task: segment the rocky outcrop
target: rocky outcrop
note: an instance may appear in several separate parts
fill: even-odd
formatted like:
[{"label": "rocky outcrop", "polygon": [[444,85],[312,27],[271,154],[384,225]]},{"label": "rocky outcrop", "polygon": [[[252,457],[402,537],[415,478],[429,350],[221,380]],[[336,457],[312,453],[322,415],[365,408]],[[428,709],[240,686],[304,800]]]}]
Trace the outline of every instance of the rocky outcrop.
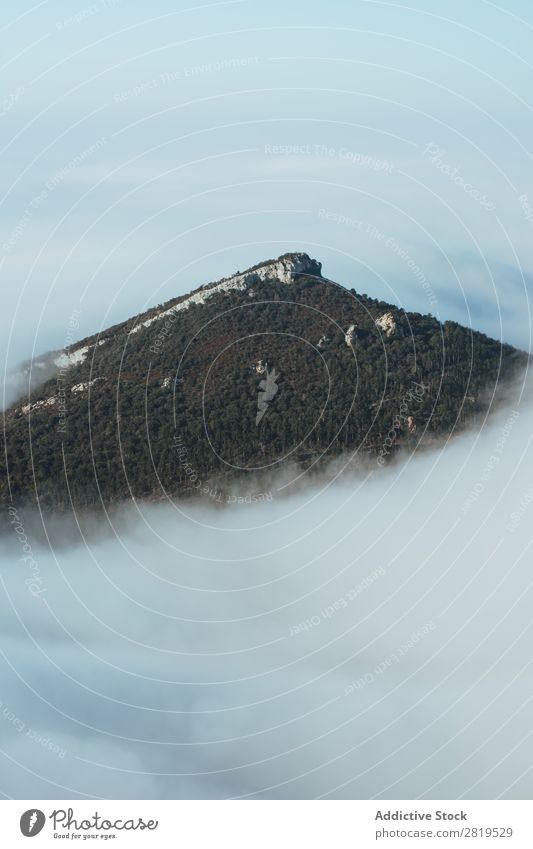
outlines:
[{"label": "rocky outcrop", "polygon": [[57,403],[57,397],[55,396],[50,397],[50,398],[38,401],[33,404],[28,404],[22,407],[21,410],[24,415],[27,415],[35,411],[43,410],[47,408],[55,406]]},{"label": "rocky outcrop", "polygon": [[60,369],[65,369],[83,363],[86,359],[90,351],[94,349],[96,346],[100,347],[106,343],[107,339],[102,339],[98,341],[97,345],[90,345],[77,348],[72,347],[62,352],[58,356],[53,359],[53,364]]},{"label": "rocky outcrop", "polygon": [[305,275],[321,277],[321,263],[311,258],[305,253],[293,253],[282,256],[277,260],[258,265],[243,274],[229,279],[235,281],[238,277],[249,278],[251,283],[268,279],[277,280],[285,284],[289,284],[293,282],[296,277],[300,275]]},{"label": "rocky outcrop", "polygon": [[400,336],[403,335],[392,312],[387,312],[375,320],[375,323],[378,328],[384,332],[386,337]]},{"label": "rocky outcrop", "polygon": [[284,255],[275,260],[263,263],[246,271],[212,284],[202,287],[177,304],[136,325],[130,332],[134,334],[160,320],[173,317],[178,312],[189,309],[193,304],[202,304],[215,295],[228,292],[233,290],[244,291],[261,281],[270,280],[275,280],[287,285],[293,282],[297,276],[306,275],[321,277],[321,263],[311,258],[305,253],[293,253]]},{"label": "rocky outcrop", "polygon": [[357,337],[357,325],[352,323],[347,330],[345,336],[345,342],[348,347],[353,348],[354,343]]},{"label": "rocky outcrop", "polygon": [[99,377],[91,380],[87,382],[77,384],[71,387],[71,393],[79,393],[87,391],[90,387],[105,379],[100,377]]},{"label": "rocky outcrop", "polygon": [[319,340],[317,344],[318,349],[323,349],[329,344],[331,340],[327,335],[323,335]]},{"label": "rocky outcrop", "polygon": [[[21,412],[25,415],[38,411],[43,411],[59,404],[60,400],[59,396],[51,396],[51,397],[37,401],[34,403],[29,403],[21,407]],[[70,392],[75,394],[79,394],[88,391],[91,387],[100,382],[105,380],[105,378],[98,377],[89,381],[76,384],[71,387]]]}]

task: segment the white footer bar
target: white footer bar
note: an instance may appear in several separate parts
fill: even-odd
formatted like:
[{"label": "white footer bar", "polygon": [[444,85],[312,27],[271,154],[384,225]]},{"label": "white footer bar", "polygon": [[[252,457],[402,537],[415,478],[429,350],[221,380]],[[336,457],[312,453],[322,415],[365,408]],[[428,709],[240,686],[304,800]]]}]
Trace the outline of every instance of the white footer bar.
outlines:
[{"label": "white footer bar", "polygon": [[[378,801],[34,801],[10,801],[0,801],[0,823],[1,845],[6,847],[29,846],[88,845],[126,847],[185,847],[189,849],[301,849],[365,849],[369,847],[406,847],[420,849],[456,846],[474,847],[487,846],[514,849],[533,849],[533,804],[528,801]],[[28,844],[28,838],[36,838],[36,844]]]}]

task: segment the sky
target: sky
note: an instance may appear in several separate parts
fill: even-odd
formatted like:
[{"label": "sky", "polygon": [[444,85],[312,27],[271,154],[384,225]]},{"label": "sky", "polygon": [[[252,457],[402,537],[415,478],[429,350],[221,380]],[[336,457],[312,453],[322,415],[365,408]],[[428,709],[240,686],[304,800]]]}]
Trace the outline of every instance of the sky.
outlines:
[{"label": "sky", "polygon": [[[13,531],[0,539],[0,668],[0,793],[12,798],[531,798],[530,617],[531,407],[517,387],[506,409],[478,432],[454,438],[445,448],[379,473],[318,483],[291,497],[282,496],[275,478],[266,503],[221,511],[207,501],[187,510],[133,504],[86,537],[59,546],[42,540],[25,511],[10,515]],[[10,9],[0,25],[3,94],[0,106],[0,280],[0,364],[13,368],[29,357],[64,347],[74,313],[80,339],[196,287],[288,251],[305,251],[322,262],[324,275],[358,292],[463,324],[530,351],[533,268],[532,61],[533,10],[528,2],[331,0],[328,4],[253,0],[196,3],[46,0]],[[28,539],[25,561],[17,535]]]},{"label": "sky", "polygon": [[0,200],[0,274],[3,282],[2,359],[13,365],[35,353],[64,347],[70,314],[80,309],[80,338],[190,289],[289,250],[304,250],[323,262],[325,275],[351,288],[419,312],[456,320],[530,350],[533,196],[530,141],[532,64],[528,61],[533,19],[528,3],[456,3],[338,2],[315,4],[260,3],[252,0],[186,5],[160,2],[150,6],[109,0],[77,4],[50,1],[20,7],[2,24],[3,92],[0,154],[5,180]]}]

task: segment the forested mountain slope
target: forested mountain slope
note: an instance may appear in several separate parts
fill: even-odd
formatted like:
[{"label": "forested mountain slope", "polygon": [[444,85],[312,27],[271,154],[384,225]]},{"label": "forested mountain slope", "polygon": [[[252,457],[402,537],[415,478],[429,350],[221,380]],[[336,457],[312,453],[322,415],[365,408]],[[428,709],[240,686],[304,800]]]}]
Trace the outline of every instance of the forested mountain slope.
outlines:
[{"label": "forested mountain slope", "polygon": [[4,414],[5,452],[0,470],[0,499],[61,510],[113,503],[125,499],[188,495],[214,478],[229,481],[236,475],[249,477],[251,491],[256,469],[281,468],[289,462],[307,466],[349,451],[384,465],[399,451],[443,437],[483,417],[504,385],[527,363],[527,355],[453,322],[440,323],[430,315],[413,314],[323,279],[320,264],[305,254],[288,254],[156,308],[40,362],[54,376]]}]

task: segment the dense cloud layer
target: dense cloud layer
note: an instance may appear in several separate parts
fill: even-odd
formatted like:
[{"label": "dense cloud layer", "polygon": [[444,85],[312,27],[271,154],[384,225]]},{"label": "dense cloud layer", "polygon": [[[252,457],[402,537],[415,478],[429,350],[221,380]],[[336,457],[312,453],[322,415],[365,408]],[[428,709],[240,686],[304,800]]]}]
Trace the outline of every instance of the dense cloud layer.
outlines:
[{"label": "dense cloud layer", "polygon": [[387,471],[376,468],[286,496],[273,485],[266,503],[219,508],[209,501],[179,510],[172,506],[130,506],[115,525],[76,543],[48,548],[38,541],[23,510],[11,514],[12,532],[2,543],[0,742],[4,761],[2,792],[12,797],[253,797],[530,798],[533,790],[529,738],[533,728],[531,701],[531,441],[532,410],[514,394],[508,409],[478,433],[453,439],[444,450],[425,454]]}]

